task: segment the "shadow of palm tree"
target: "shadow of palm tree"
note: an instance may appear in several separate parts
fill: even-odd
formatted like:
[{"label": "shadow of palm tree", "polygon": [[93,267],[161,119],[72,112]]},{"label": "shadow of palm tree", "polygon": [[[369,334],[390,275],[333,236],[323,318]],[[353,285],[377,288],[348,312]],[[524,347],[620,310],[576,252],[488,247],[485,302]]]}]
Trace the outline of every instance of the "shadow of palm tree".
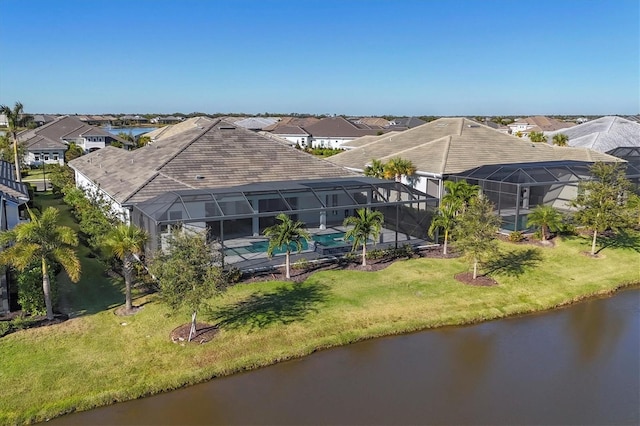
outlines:
[{"label": "shadow of palm tree", "polygon": [[211,310],[206,314],[213,320],[217,320],[220,328],[232,329],[242,327],[247,327],[251,330],[263,328],[275,323],[288,324],[302,319],[310,312],[317,312],[317,306],[326,299],[328,286],[316,283],[294,283],[280,286],[275,291],[267,293],[259,292],[254,293],[246,299],[234,304]]},{"label": "shadow of palm tree", "polygon": [[611,248],[630,249],[640,253],[640,233],[622,229],[611,235],[605,235],[598,239],[601,245],[601,246],[596,252],[597,255],[606,248]]},{"label": "shadow of palm tree", "polygon": [[542,260],[540,249],[534,248],[528,248],[528,249],[509,252],[501,252],[499,255],[485,263],[486,275],[497,274],[502,274],[510,276],[520,276],[528,269],[536,267]]}]

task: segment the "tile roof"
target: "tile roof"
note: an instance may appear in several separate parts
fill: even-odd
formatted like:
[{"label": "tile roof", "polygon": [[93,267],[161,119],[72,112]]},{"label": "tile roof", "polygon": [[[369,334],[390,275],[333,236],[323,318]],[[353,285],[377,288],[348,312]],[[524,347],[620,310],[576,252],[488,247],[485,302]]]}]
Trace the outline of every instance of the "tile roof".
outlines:
[{"label": "tile roof", "polygon": [[144,135],[150,137],[152,141],[157,141],[174,136],[188,130],[191,130],[195,128],[202,128],[210,125],[216,120],[206,117],[193,117],[179,123],[161,127],[153,131],[147,133]]},{"label": "tile roof", "polygon": [[558,131],[547,133],[549,142],[551,142],[553,136],[560,133],[569,136],[568,142],[569,146],[589,148],[599,152],[607,152],[620,147],[640,147],[640,123],[615,116],[606,116],[569,128]]},{"label": "tile roof", "polygon": [[496,164],[526,163],[567,160],[586,161],[621,161],[615,157],[582,148],[557,147],[541,143],[535,143],[500,132],[466,118],[442,118],[396,134],[387,134],[374,140],[361,143],[359,139],[351,142],[359,146],[328,158],[329,162],[356,170],[363,170],[374,159],[385,161],[398,156],[411,160],[419,172],[443,175],[458,173],[483,165]]},{"label": "tile roof", "polygon": [[281,117],[278,122],[270,126],[264,128],[263,130],[268,131],[272,131],[280,126],[295,126],[304,127],[318,122],[320,119],[313,117]]},{"label": "tile roof", "polygon": [[361,129],[341,116],[324,118],[313,124],[304,126],[304,129],[315,138],[322,137],[350,137],[355,138],[367,135],[375,135],[378,130],[365,129]]},{"label": "tile roof", "polygon": [[270,132],[276,135],[298,135],[307,136],[309,135],[305,130],[298,126],[288,126],[284,125],[286,126],[279,126],[274,130]]},{"label": "tile roof", "polygon": [[130,144],[130,142],[122,140],[116,136],[98,127],[87,124],[83,122],[75,116],[64,116],[34,129],[28,129],[18,133],[18,139],[21,143],[37,136],[51,140],[60,141],[71,139],[76,139],[87,135],[94,136],[107,136],[125,143]]},{"label": "tile roof", "polygon": [[277,118],[257,117],[250,117],[235,121],[234,122],[235,124],[242,127],[253,130],[261,130],[274,124],[278,122]]},{"label": "tile roof", "polygon": [[536,129],[535,131],[541,131],[545,132],[568,128],[573,126],[576,124],[569,122],[565,122],[552,118],[544,116],[533,116],[517,120],[517,121],[511,124],[514,125],[517,123],[526,123],[533,126],[537,126],[540,130]]},{"label": "tile roof", "polygon": [[133,151],[128,151],[108,147],[73,160],[68,164],[83,175],[95,182],[121,204],[130,204],[146,200],[164,192],[183,189],[197,189],[227,187],[250,183],[283,180],[344,177],[353,176],[354,173],[295,149],[290,145],[245,129],[223,120],[216,120],[204,128],[194,127]]},{"label": "tile roof", "polygon": [[54,140],[43,136],[38,135],[34,135],[34,137],[24,140],[21,142],[28,150],[32,151],[38,149],[62,149],[66,150],[68,147],[68,145],[58,140]]}]

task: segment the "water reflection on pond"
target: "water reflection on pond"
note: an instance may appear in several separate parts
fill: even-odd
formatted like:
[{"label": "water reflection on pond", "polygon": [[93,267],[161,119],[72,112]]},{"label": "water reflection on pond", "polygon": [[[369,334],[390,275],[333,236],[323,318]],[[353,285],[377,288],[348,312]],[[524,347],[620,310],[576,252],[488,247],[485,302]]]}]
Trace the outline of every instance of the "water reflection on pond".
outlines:
[{"label": "water reflection on pond", "polygon": [[121,424],[434,424],[639,424],[640,417],[640,291],[632,288],[611,298],[595,300],[545,314],[498,321],[467,327],[442,329],[374,340],[321,352],[305,358],[242,374],[216,380],[170,393],[63,417],[50,422],[57,425]]}]

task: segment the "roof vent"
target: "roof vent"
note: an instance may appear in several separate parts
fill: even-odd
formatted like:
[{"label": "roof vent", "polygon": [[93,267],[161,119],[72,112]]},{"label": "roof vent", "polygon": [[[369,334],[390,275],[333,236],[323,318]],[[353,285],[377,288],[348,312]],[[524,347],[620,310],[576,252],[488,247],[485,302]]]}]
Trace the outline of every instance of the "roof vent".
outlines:
[{"label": "roof vent", "polygon": [[205,177],[201,175],[197,175],[195,176],[196,180],[203,180]]},{"label": "roof vent", "polygon": [[234,130],[237,128],[234,126],[227,126],[223,125],[218,128],[221,130]]}]

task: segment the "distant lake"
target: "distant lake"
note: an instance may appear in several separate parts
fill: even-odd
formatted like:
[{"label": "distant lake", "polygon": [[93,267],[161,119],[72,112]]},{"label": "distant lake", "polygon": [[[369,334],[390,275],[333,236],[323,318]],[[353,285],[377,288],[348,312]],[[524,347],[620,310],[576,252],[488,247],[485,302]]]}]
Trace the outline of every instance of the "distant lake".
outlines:
[{"label": "distant lake", "polygon": [[112,134],[116,135],[120,133],[124,133],[128,134],[131,133],[135,137],[136,137],[144,133],[147,133],[157,129],[159,127],[112,127],[108,128],[103,128]]}]

